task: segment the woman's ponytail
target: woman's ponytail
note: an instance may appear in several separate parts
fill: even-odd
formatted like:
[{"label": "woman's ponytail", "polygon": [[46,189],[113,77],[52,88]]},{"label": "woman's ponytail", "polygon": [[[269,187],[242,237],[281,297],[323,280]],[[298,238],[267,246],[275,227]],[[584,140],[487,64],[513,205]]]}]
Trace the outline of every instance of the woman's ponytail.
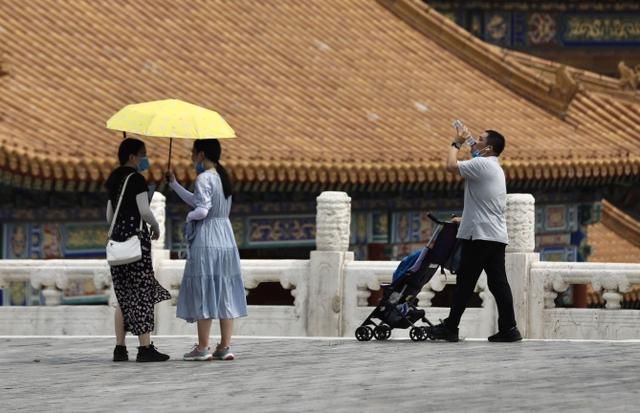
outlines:
[{"label": "woman's ponytail", "polygon": [[227,198],[232,195],[232,186],[230,178],[228,173],[224,167],[218,161],[216,164],[216,170],[221,180],[224,194],[226,199]]}]

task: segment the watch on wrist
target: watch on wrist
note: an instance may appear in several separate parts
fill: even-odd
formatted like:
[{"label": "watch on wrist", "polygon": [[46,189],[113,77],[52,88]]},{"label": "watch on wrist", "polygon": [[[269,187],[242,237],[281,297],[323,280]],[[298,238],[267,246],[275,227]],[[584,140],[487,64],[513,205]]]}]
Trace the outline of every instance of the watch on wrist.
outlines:
[{"label": "watch on wrist", "polygon": [[458,143],[454,141],[455,142],[452,142],[451,146],[454,147],[459,150],[461,148],[461,144]]}]

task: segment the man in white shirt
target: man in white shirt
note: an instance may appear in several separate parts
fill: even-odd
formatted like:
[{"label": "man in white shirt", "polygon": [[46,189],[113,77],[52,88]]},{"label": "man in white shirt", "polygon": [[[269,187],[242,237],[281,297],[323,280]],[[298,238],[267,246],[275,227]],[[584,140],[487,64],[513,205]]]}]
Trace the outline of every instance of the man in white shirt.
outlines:
[{"label": "man in white shirt", "polygon": [[505,215],[506,205],[506,189],[505,176],[498,159],[505,146],[505,138],[499,133],[489,129],[478,137],[476,144],[472,146],[472,159],[464,161],[457,161],[458,150],[469,135],[465,127],[456,137],[449,151],[446,170],[464,177],[464,207],[457,238],[462,240],[461,262],[457,274],[457,282],[449,317],[436,326],[428,328],[428,332],[432,338],[458,342],[458,325],[482,271],[486,271],[489,290],[495,297],[499,316],[498,323],[499,331],[488,339],[493,342],[512,342],[522,340],[521,335],[516,326],[512,295],[505,271],[505,248],[508,243],[508,239]]}]

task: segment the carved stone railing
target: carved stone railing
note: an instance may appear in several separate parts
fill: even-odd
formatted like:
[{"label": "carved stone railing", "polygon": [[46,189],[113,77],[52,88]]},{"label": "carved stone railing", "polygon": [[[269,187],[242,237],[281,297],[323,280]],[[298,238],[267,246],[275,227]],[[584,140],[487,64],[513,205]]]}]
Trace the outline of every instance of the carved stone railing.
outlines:
[{"label": "carved stone railing", "polygon": [[109,294],[111,283],[110,269],[105,260],[0,260],[0,288],[6,288],[13,281],[29,282],[33,289],[40,290],[44,298],[44,306],[52,306],[61,304],[64,291],[72,281],[79,281],[92,280],[97,290],[105,294]]},{"label": "carved stone railing", "polygon": [[61,305],[64,290],[74,281],[93,281],[98,292],[106,295],[110,294],[111,280],[108,264],[104,260],[0,260],[0,288],[7,288],[11,282],[27,282],[36,290],[40,291],[44,300],[41,306],[0,306],[0,334],[23,335],[49,335],[68,334],[72,335],[113,334],[113,308],[106,305],[79,306]]},{"label": "carved stone railing", "polygon": [[[270,282],[279,282],[282,287],[289,290],[294,299],[293,306],[251,305],[248,310],[250,317],[238,319],[234,328],[235,333],[239,335],[275,335],[279,336],[300,335],[306,335],[306,324],[307,280],[309,269],[309,260],[241,260],[241,269],[246,293],[255,288],[261,283]],[[176,302],[185,264],[185,260],[167,260],[162,262],[158,276],[159,281],[170,291],[172,301],[159,304],[157,330],[159,334],[194,334],[195,328],[182,320],[176,318]]]},{"label": "carved stone railing", "polygon": [[[621,310],[621,302],[624,294],[630,290],[631,285],[640,283],[640,264],[588,263],[553,262],[536,262],[531,265],[530,276],[529,302],[530,338],[606,338],[611,339],[640,337],[640,310]],[[605,309],[590,309],[556,308],[555,302],[556,296],[575,284],[591,284],[594,291],[601,292],[606,302]]]},{"label": "carved stone railing", "polygon": [[[318,250],[312,251],[308,260],[241,260],[241,267],[246,290],[250,291],[265,282],[277,282],[294,296],[293,305],[249,305],[249,317],[239,319],[234,327],[237,335],[297,336],[353,336],[355,330],[374,308],[367,305],[371,290],[378,290],[383,283],[389,283],[398,262],[370,261],[354,261],[352,252],[346,250],[349,237],[350,198],[344,193],[331,192],[318,196],[317,238]],[[533,252],[534,198],[527,194],[509,194],[507,202],[507,220],[510,242],[505,259],[506,269],[513,295],[518,326],[527,338],[640,338],[640,310],[620,310],[620,301],[631,285],[640,283],[640,264],[538,263],[538,254]],[[110,270],[104,260],[0,260],[0,287],[7,287],[11,281],[26,282],[43,293],[44,305],[27,307],[0,306],[0,334],[113,334],[113,307],[106,305],[81,306],[61,305],[64,290],[72,280],[92,280],[98,290],[105,294],[111,289]],[[195,334],[195,327],[175,317],[175,303],[184,269],[185,260],[171,260],[161,241],[152,248],[156,278],[171,292],[172,300],[161,303],[156,314],[156,334]],[[469,308],[462,317],[461,334],[468,337],[485,337],[497,331],[495,301],[487,288],[486,277],[483,273],[476,287],[482,302],[482,308]],[[606,299],[606,309],[576,309],[554,308],[555,297],[570,285],[588,283]],[[456,276],[438,270],[418,295],[420,306],[426,309],[428,319],[435,322],[447,316],[449,309],[430,305],[435,294],[456,281]],[[163,197],[154,197],[156,215],[161,214]],[[408,331],[394,331],[394,337],[404,337]]]}]

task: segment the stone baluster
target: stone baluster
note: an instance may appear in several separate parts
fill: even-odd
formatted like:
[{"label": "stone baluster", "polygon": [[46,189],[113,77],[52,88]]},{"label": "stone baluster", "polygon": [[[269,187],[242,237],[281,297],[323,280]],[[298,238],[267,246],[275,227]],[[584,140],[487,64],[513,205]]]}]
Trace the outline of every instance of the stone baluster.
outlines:
[{"label": "stone baluster", "polygon": [[544,296],[544,308],[554,308],[556,307],[555,303],[555,299],[557,298],[558,293],[556,292],[552,289],[546,289],[545,288],[543,298]]},{"label": "stone baluster", "polygon": [[280,284],[284,289],[289,290],[290,294],[294,299],[293,306],[294,304],[294,314],[299,315],[300,302],[299,298],[301,295],[297,290],[297,286],[295,282],[293,282],[290,278],[284,275],[280,279]]},{"label": "stone baluster", "polygon": [[358,283],[356,287],[357,301],[357,306],[366,306],[370,305],[368,301],[372,294],[372,291],[376,291],[381,288],[380,281],[376,274],[371,273],[366,279],[361,279]]},{"label": "stone baluster", "polygon": [[[447,284],[447,274],[444,275],[438,272],[436,272],[428,283],[426,284],[418,295],[419,303],[419,307],[428,307],[432,306],[432,300],[435,296],[437,292],[441,292]],[[453,276],[449,275],[449,279]]]},{"label": "stone baluster", "polygon": [[108,268],[103,268],[105,269],[94,270],[93,275],[93,281],[96,288],[99,291],[103,294],[110,294],[111,286],[111,277],[110,272]]},{"label": "stone baluster", "polygon": [[594,290],[603,290],[602,296],[606,303],[605,306],[606,309],[620,309],[623,298],[623,293],[630,290],[630,284],[626,277],[607,275],[603,275],[596,277],[592,283]]},{"label": "stone baluster", "polygon": [[551,275],[547,277],[544,283],[544,308],[556,308],[555,301],[559,293],[566,291],[569,286],[562,278],[561,276],[556,276]]},{"label": "stone baluster", "polygon": [[152,249],[157,250],[165,250],[166,216],[166,197],[161,193],[155,192],[151,201],[150,208],[153,214],[159,225],[160,231],[160,236],[158,240],[152,240]]},{"label": "stone baluster", "polygon": [[623,294],[619,293],[617,290],[611,289],[605,289],[602,296],[606,303],[605,306],[606,309],[621,309],[621,302],[623,298]]},{"label": "stone baluster", "polygon": [[33,288],[40,289],[45,301],[45,306],[51,306],[60,305],[62,301],[63,291],[57,287],[58,281],[55,273],[48,271],[40,271],[31,277],[31,284]]},{"label": "stone baluster", "polygon": [[419,303],[418,305],[421,307],[431,307],[432,305],[432,300],[435,296],[435,292],[432,289],[428,283],[427,285],[425,285],[421,291],[417,296]]},{"label": "stone baluster", "polygon": [[484,336],[493,334],[493,332],[497,331],[497,309],[495,299],[492,293],[489,291],[486,273],[483,271],[473,291],[477,293],[482,302],[482,306],[484,315],[481,317],[480,322],[476,330],[477,333]]},{"label": "stone baluster", "polygon": [[300,269],[288,268],[281,277],[280,280],[282,286],[290,290],[290,294],[294,297],[294,314],[299,318],[305,318],[307,313],[306,307],[307,299],[307,278],[305,277],[307,268],[306,265],[301,275]]}]

